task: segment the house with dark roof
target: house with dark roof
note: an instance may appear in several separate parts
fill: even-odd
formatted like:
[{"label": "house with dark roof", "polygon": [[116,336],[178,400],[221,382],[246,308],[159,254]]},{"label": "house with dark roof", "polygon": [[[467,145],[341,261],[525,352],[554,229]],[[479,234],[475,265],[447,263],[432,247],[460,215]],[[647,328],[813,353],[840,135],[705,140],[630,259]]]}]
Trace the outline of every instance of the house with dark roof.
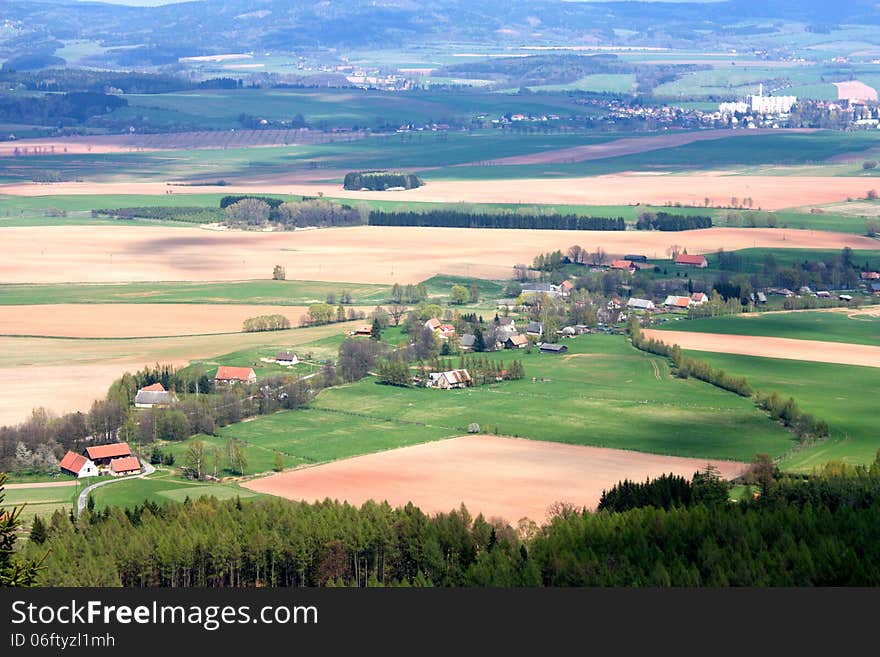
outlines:
[{"label": "house with dark roof", "polygon": [[472,385],[472,379],[466,369],[459,369],[444,372],[430,373],[426,386],[430,388],[443,389],[451,389],[468,387]]},{"label": "house with dark roof", "polygon": [[168,407],[179,401],[175,394],[165,390],[161,383],[156,383],[138,390],[135,399],[135,408],[157,408]]},{"label": "house with dark roof", "polygon": [[465,350],[472,350],[474,346],[475,342],[475,334],[463,334],[461,337],[461,348]]},{"label": "house with dark roof", "polygon": [[540,347],[540,353],[548,353],[555,354],[564,353],[568,350],[567,346],[562,344],[548,343],[543,343]]},{"label": "house with dark roof", "polygon": [[77,454],[69,450],[60,462],[60,468],[63,473],[79,478],[96,476],[99,474],[95,463],[84,455]]},{"label": "house with dark roof", "polygon": [[293,352],[287,351],[283,351],[285,352],[280,352],[275,355],[275,363],[280,365],[289,366],[296,365],[299,361],[297,355]]},{"label": "house with dark roof", "polygon": [[540,337],[543,333],[543,323],[536,321],[531,321],[527,326],[525,332],[528,336],[529,335],[536,337]]},{"label": "house with dark roof", "polygon": [[628,254],[624,256],[624,260],[630,261],[636,263],[634,262],[638,262],[647,263],[647,256],[639,254]]}]

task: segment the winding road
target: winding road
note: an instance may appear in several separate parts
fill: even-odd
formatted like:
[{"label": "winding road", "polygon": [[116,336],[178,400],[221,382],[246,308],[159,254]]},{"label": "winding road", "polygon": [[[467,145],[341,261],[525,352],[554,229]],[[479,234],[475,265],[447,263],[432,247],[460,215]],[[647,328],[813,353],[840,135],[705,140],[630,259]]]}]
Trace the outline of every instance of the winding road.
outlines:
[{"label": "winding road", "polygon": [[144,470],[141,474],[133,476],[123,477],[112,477],[102,481],[98,482],[87,487],[79,494],[77,501],[77,516],[81,514],[86,505],[89,494],[94,490],[100,487],[123,481],[127,481],[139,478],[144,478],[155,472],[155,468],[147,462],[140,460]]}]

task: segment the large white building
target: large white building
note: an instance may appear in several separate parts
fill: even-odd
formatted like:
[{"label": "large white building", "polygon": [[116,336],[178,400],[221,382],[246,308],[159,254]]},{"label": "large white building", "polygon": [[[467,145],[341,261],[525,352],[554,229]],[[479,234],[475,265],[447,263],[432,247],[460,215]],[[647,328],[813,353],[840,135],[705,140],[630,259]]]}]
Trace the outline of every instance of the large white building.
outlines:
[{"label": "large white building", "polygon": [[763,84],[761,84],[757,95],[748,95],[745,103],[741,101],[720,103],[719,111],[722,115],[745,114],[751,112],[758,114],[780,115],[789,113],[791,109],[797,102],[797,96],[764,96],[763,91]]}]

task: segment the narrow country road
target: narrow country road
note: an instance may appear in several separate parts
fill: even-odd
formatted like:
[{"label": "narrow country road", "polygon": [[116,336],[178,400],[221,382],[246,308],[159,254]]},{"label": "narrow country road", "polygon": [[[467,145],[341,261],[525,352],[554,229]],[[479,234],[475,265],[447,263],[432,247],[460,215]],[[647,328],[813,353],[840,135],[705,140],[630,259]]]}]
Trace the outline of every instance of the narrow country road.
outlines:
[{"label": "narrow country road", "polygon": [[144,470],[142,474],[134,476],[124,477],[111,477],[103,481],[98,482],[87,487],[79,494],[77,501],[77,516],[82,512],[86,505],[89,494],[94,490],[100,487],[123,481],[127,481],[139,478],[143,478],[155,472],[155,468],[147,462],[140,460]]}]

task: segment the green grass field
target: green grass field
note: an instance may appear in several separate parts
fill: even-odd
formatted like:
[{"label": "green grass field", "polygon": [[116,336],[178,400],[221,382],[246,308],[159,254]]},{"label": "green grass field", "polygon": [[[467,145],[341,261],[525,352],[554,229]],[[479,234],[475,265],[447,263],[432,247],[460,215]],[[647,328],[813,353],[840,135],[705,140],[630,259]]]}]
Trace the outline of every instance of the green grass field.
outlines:
[{"label": "green grass field", "polygon": [[798,312],[765,313],[755,316],[727,316],[677,322],[673,325],[659,325],[660,329],[721,334],[764,336],[861,344],[880,346],[880,317],[866,315],[851,317],[841,312],[813,311],[796,311]]},{"label": "green grass field", "polygon": [[872,462],[880,445],[876,421],[875,391],[880,390],[880,369],[874,368],[700,352],[693,352],[697,356],[733,375],[746,376],[754,388],[795,397],[801,409],[829,422],[831,438],[805,449],[796,451],[783,460],[781,465],[785,470],[808,472],[830,460],[840,460],[852,464],[866,464]]},{"label": "green grass field", "polygon": [[134,479],[101,487],[95,490],[93,494],[96,510],[100,510],[107,506],[130,507],[143,503],[147,499],[160,503],[171,500],[182,503],[187,496],[191,499],[206,496],[213,496],[219,499],[228,499],[236,497],[252,498],[260,495],[234,484],[204,483],[183,480],[165,473],[160,473],[155,476],[142,479]]},{"label": "green grass field", "polygon": [[[409,423],[398,420],[386,420],[334,411],[308,409],[282,412],[222,428],[214,437],[200,436],[194,437],[216,447],[224,454],[227,440],[232,437],[245,441],[248,464],[246,474],[264,473],[273,470],[276,452],[281,452],[286,468],[332,461],[350,457],[444,438],[458,433],[455,428],[438,424]],[[170,446],[165,450],[174,453],[176,466],[184,463],[187,442]]]},{"label": "green grass field", "polygon": [[[471,422],[479,423],[483,431],[568,443],[621,448],[663,454],[749,460],[755,452],[765,449],[779,455],[791,445],[790,435],[768,421],[749,401],[697,381],[671,379],[661,358],[650,358],[634,349],[620,336],[591,335],[567,341],[570,352],[563,356],[517,353],[524,361],[526,380],[448,392],[425,389],[404,389],[379,386],[370,380],[322,392],[313,407],[341,411],[352,409],[377,419],[435,424],[454,427],[453,435],[463,433]],[[490,354],[489,358],[509,361],[515,355],[510,352]]]},{"label": "green grass field", "polygon": [[42,285],[20,284],[0,284],[0,305],[54,304],[61,303],[167,303],[301,305],[325,301],[330,292],[338,298],[343,290],[350,291],[355,304],[366,305],[386,303],[391,289],[382,285],[299,281],[250,280],[250,281],[205,283],[175,282],[104,284],[56,284]]}]

